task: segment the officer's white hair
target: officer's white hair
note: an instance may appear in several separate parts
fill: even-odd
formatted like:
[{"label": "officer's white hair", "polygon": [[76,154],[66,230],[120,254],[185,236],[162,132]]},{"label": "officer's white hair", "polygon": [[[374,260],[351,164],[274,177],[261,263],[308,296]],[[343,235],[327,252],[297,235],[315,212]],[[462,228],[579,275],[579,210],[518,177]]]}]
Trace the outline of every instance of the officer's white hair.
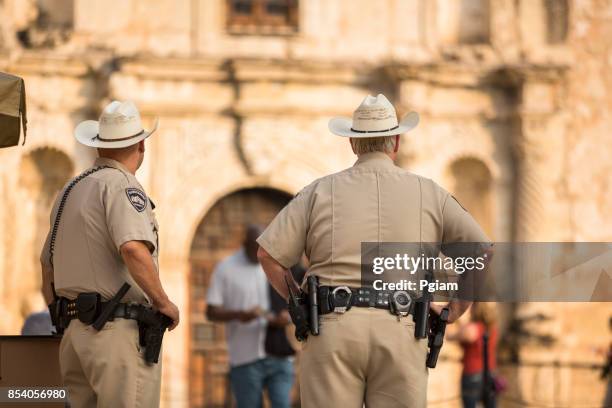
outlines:
[{"label": "officer's white hair", "polygon": [[395,148],[395,136],[387,136],[383,137],[355,138],[351,138],[351,143],[353,147],[354,151],[357,155],[373,152],[384,152],[391,153]]}]

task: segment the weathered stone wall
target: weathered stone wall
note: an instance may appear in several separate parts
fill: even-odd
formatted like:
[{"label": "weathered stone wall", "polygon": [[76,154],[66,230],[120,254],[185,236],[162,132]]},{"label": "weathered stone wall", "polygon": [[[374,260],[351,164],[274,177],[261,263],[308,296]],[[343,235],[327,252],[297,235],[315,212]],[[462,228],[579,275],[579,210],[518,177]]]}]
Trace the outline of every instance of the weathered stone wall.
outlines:
[{"label": "weathered stone wall", "polygon": [[[161,230],[161,275],[168,292],[188,317],[190,254],[195,230],[214,203],[235,190],[267,186],[292,194],[315,178],[350,165],[354,160],[346,140],[330,136],[326,123],[331,116],[350,113],[367,92],[384,92],[395,101],[400,114],[414,109],[422,115],[419,129],[403,138],[399,164],[453,189],[458,185],[452,166],[470,161],[488,170],[489,203],[474,211],[497,241],[608,241],[612,239],[612,136],[612,3],[604,1],[485,0],[301,0],[298,34],[293,35],[234,35],[227,32],[224,0],[134,0],[118,1],[84,0],[28,2],[5,0],[0,2],[0,70],[24,76],[27,85],[29,132],[27,146],[0,151],[0,333],[17,333],[24,316],[36,307],[37,267],[36,226],[42,217],[22,180],[36,174],[25,165],[39,148],[50,148],[69,158],[74,174],[88,166],[95,153],[74,143],[71,130],[81,119],[95,117],[110,99],[133,99],[141,108],[146,123],[160,117],[160,130],[147,142],[147,156],[139,177],[156,204]],[[609,304],[528,304],[503,308],[503,324],[541,312],[552,320],[528,328],[533,333],[550,333],[557,341],[550,347],[524,342],[517,353],[529,360],[598,363],[603,359],[592,350],[608,345],[607,320],[612,311]],[[588,369],[519,367],[504,370],[514,384],[510,398],[559,406],[594,405],[603,397],[603,386]],[[163,398],[167,406],[186,406],[188,399],[190,321],[185,318],[165,346]],[[445,361],[431,374],[430,399],[434,402],[458,395],[459,349],[450,343],[444,350]],[[467,192],[466,201],[479,199],[477,194]],[[74,13],[52,13],[61,6]],[[446,406],[459,406],[455,398]]]}]

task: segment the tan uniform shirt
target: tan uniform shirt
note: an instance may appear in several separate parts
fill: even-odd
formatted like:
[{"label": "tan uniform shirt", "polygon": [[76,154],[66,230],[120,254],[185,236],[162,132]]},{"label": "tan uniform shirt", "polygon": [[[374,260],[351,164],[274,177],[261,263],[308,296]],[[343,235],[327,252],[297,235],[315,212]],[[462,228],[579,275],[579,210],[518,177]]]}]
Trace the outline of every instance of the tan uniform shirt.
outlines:
[{"label": "tan uniform shirt", "polygon": [[[153,206],[135,176],[118,162],[104,158],[98,158],[93,167],[106,165],[112,167],[95,172],[77,183],[69,194],[61,218],[59,229],[56,237],[53,261],[54,279],[57,295],[72,299],[82,292],[99,292],[105,300],[111,299],[125,281],[133,286],[122,301],[147,302],[147,297],[132,279],[119,251],[121,245],[129,241],[144,241],[151,251],[156,265],[158,267],[158,225],[153,212]],[[41,253],[41,261],[47,265],[51,266],[49,247],[51,230]],[[56,200],[51,216],[51,227],[55,220],[60,201],[66,186]]]},{"label": "tan uniform shirt", "polygon": [[384,153],[369,153],[360,156],[353,167],[317,180],[302,190],[276,217],[257,241],[275,259],[287,269],[297,263],[304,251],[311,264],[308,274],[318,275],[321,285],[344,286],[361,287],[361,242],[453,243],[458,242],[488,242],[488,238],[468,212],[464,210],[452,196],[433,181],[419,176],[394,165],[391,159]]}]

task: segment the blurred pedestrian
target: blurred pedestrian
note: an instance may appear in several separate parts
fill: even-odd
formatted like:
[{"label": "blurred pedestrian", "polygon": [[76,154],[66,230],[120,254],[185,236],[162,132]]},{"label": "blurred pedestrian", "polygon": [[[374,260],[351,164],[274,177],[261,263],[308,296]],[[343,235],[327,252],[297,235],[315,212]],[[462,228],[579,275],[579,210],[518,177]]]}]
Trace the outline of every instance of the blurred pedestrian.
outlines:
[{"label": "blurred pedestrian", "polygon": [[[448,339],[458,341],[463,349],[461,387],[462,400],[464,408],[475,408],[484,395],[484,364],[483,351],[484,345],[483,336],[488,333],[488,366],[491,373],[496,371],[496,350],[498,333],[496,312],[494,304],[484,303],[474,303],[471,309],[471,318],[469,323],[460,325],[456,333],[448,335]],[[496,406],[495,398],[492,398],[491,405],[486,408],[492,408]],[[490,376],[489,384],[493,383],[493,376]]]},{"label": "blurred pedestrian", "polygon": [[44,311],[36,312],[30,314],[25,320],[21,330],[21,335],[35,335],[33,336],[52,335],[53,333],[53,327],[49,311],[45,309]]},{"label": "blurred pedestrian", "polygon": [[265,343],[268,320],[274,325],[287,325],[289,320],[282,314],[278,315],[270,312],[269,286],[265,275],[257,259],[258,245],[255,241],[264,229],[255,225],[248,225],[243,247],[219,263],[213,272],[207,296],[207,318],[212,321],[225,323],[230,367],[229,380],[238,408],[257,408],[262,406],[263,391],[266,389],[273,408],[282,408],[289,407],[289,394],[293,380],[293,373],[291,363],[266,354]]},{"label": "blurred pedestrian", "polygon": [[[270,312],[268,315],[268,324],[265,341],[265,351],[274,366],[278,368],[277,373],[278,377],[275,381],[278,385],[275,390],[276,394],[272,395],[270,390],[268,390],[269,397],[274,407],[290,407],[290,396],[294,381],[294,357],[297,352],[287,336],[287,327],[292,323],[287,308],[287,302],[270,285],[269,289],[270,295]],[[303,279],[306,271],[299,263],[290,269],[295,280],[300,283]]]}]

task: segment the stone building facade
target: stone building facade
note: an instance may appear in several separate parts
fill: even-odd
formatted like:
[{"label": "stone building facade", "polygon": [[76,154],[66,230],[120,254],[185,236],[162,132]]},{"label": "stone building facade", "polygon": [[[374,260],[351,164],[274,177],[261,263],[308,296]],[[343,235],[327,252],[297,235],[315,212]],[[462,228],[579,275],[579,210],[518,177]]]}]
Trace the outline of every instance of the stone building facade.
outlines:
[{"label": "stone building facade", "polygon": [[[221,404],[225,398],[222,328],[207,322],[203,315],[208,278],[215,263],[239,245],[242,221],[249,219],[267,220],[293,194],[317,177],[348,167],[354,160],[346,141],[332,136],[327,129],[328,118],[340,114],[349,115],[365,94],[383,92],[395,102],[399,115],[414,109],[422,115],[418,130],[403,138],[400,165],[436,180],[455,194],[497,241],[612,241],[612,2],[602,0],[185,0],[0,0],[0,70],[25,77],[28,100],[29,137],[25,146],[0,151],[0,333],[17,333],[25,315],[44,306],[39,296],[38,251],[48,227],[49,206],[63,182],[89,165],[96,153],[75,143],[71,130],[80,120],[96,117],[108,100],[135,100],[148,123],[159,116],[161,129],[147,142],[147,156],[139,176],[157,206],[161,251],[160,267],[163,283],[183,312],[183,323],[167,337],[164,356],[163,403],[169,407]],[[539,312],[550,318],[542,324],[520,326],[531,334],[514,341],[514,356],[543,365],[509,364],[502,369],[512,384],[504,405],[597,406],[605,389],[596,371],[580,366],[602,362],[593,349],[607,346],[610,304],[509,304],[499,307],[506,333]],[[444,351],[446,358],[430,376],[430,402],[436,406],[458,406],[458,349],[450,344]],[[555,340],[549,344],[536,341],[543,332]]]}]

